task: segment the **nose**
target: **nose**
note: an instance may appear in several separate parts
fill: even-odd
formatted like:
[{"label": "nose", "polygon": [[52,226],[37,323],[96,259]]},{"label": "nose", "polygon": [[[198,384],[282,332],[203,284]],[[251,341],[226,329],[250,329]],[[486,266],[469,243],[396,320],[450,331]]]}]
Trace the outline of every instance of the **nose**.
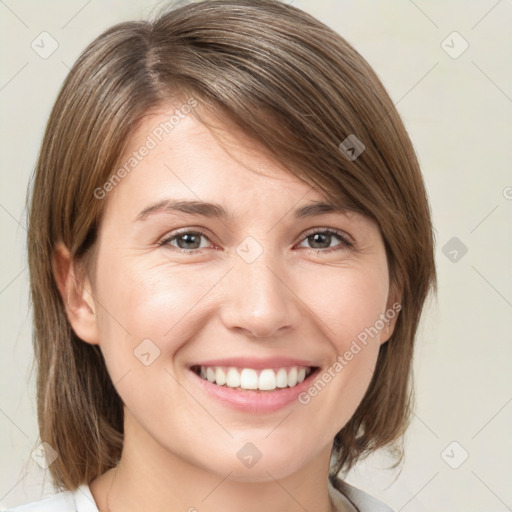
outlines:
[{"label": "nose", "polygon": [[293,280],[282,264],[270,255],[270,251],[265,251],[254,261],[248,262],[236,255],[233,268],[223,283],[224,289],[222,295],[225,299],[220,307],[221,313],[221,319],[226,328],[238,331],[247,337],[260,338],[269,338],[280,336],[297,327],[300,316],[300,301],[293,290]]}]

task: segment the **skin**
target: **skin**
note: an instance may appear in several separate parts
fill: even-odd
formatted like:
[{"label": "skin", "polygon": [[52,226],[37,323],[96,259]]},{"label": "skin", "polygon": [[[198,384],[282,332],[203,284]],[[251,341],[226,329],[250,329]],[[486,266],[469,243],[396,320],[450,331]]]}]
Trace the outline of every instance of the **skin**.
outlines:
[{"label": "skin", "polygon": [[[393,329],[380,331],[307,406],[296,402],[270,414],[251,414],[234,410],[204,394],[186,366],[196,361],[233,356],[259,357],[290,356],[312,361],[325,372],[365,328],[373,325],[397,298],[391,296],[385,248],[377,224],[360,214],[335,212],[299,220],[292,216],[293,209],[324,198],[318,191],[293,176],[235,128],[223,122],[212,132],[190,114],[108,194],[91,267],[86,272],[61,244],[55,253],[55,274],[73,329],[84,342],[100,345],[110,375],[125,406],[125,441],[120,465],[89,484],[100,510],[233,512],[241,510],[275,512],[313,510],[324,512],[334,510],[326,489],[332,439],[354,413],[369,384],[381,344],[387,341]],[[230,221],[179,213],[159,212],[137,221],[138,214],[151,204],[168,198],[210,201],[222,204],[234,216]],[[138,150],[158,123],[167,120],[174,108],[146,116],[133,134],[126,155]],[[134,351],[144,338],[152,340],[161,354],[147,367],[134,356]],[[185,245],[180,237],[160,246],[158,242],[182,227],[206,232],[195,245]],[[246,442],[254,443],[263,456],[252,468],[246,468],[235,455]],[[264,251],[250,264],[236,253],[237,246],[250,235]],[[316,243],[310,236],[313,228],[342,230],[355,243],[351,249],[334,235]],[[180,254],[178,243],[190,253]]]}]

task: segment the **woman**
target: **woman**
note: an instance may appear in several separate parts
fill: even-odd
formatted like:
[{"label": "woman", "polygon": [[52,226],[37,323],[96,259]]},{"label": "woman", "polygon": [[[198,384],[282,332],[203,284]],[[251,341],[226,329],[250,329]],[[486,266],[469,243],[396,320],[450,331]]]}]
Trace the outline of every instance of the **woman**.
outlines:
[{"label": "woman", "polygon": [[121,23],[104,32],[83,52],[64,83],[50,117],[37,164],[31,199],[28,244],[38,369],[38,413],[41,438],[54,482],[63,493],[15,510],[116,511],[123,510],[374,511],[391,509],[337,476],[380,447],[394,448],[400,461],[400,441],[408,422],[411,391],[409,380],[415,335],[424,301],[435,284],[432,227],[423,181],[410,140],[388,94],[368,64],[342,37],[302,11],[274,0],[209,0],[169,10],[150,22]]}]

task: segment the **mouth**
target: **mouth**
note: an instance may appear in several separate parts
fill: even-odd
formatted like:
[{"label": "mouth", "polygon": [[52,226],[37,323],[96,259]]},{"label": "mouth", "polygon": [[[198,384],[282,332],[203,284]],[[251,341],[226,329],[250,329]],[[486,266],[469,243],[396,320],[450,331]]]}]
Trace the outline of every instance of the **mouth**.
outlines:
[{"label": "mouth", "polygon": [[288,388],[295,388],[312,376],[319,368],[315,366],[289,366],[262,368],[241,367],[214,365],[210,366],[204,365],[193,365],[189,369],[203,380],[220,387],[234,390],[247,391],[274,392]]}]

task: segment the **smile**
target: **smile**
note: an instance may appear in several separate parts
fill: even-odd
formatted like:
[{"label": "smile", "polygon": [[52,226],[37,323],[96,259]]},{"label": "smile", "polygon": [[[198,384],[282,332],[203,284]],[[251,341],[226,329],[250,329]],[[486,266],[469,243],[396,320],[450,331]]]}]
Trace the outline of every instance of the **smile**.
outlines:
[{"label": "smile", "polygon": [[190,369],[203,379],[219,386],[249,390],[272,391],[279,388],[295,387],[306,379],[314,369],[310,367],[289,367],[260,369],[214,366],[209,367],[201,366],[194,366]]}]

